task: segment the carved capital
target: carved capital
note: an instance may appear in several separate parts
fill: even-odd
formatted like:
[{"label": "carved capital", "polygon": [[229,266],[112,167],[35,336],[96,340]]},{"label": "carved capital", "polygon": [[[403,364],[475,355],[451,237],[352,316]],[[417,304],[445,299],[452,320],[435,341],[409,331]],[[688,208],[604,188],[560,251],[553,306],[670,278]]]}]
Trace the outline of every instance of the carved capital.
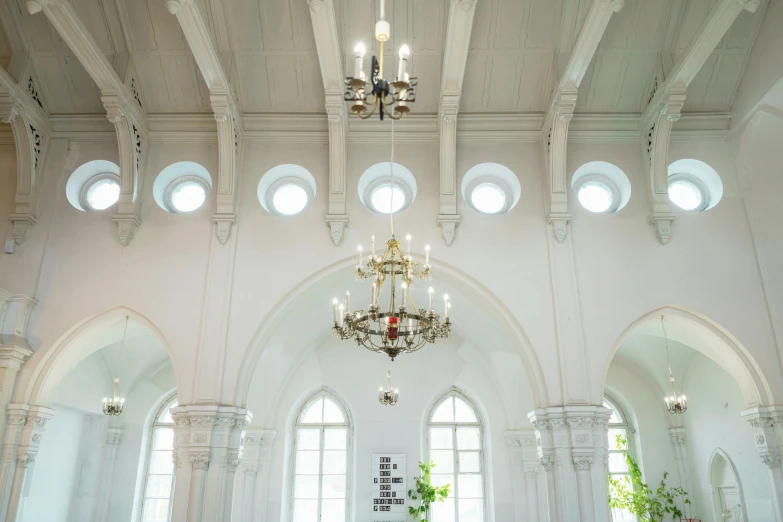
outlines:
[{"label": "carved capital", "polygon": [[210,453],[206,452],[198,452],[196,453],[192,453],[188,456],[193,470],[206,470],[209,468],[210,458]]},{"label": "carved capital", "polygon": [[442,234],[444,241],[447,246],[451,246],[456,236],[456,229],[460,222],[459,215],[454,214],[454,215],[438,215],[437,225],[442,229]]},{"label": "carved capital", "polygon": [[226,466],[229,472],[234,474],[237,470],[241,462],[241,459],[237,458],[228,458],[226,461]]},{"label": "carved capital", "polygon": [[534,480],[537,478],[538,474],[538,470],[530,469],[525,469],[524,474],[525,478],[529,480]]},{"label": "carved capital", "polygon": [[573,457],[572,461],[575,469],[578,470],[589,470],[591,465],[593,461],[593,457],[588,455],[579,455]]},{"label": "carved capital", "polygon": [[781,468],[781,454],[766,454],[761,456],[762,462],[770,469],[776,469]]},{"label": "carved capital", "polygon": [[17,456],[17,468],[28,468],[30,464],[32,464],[35,462],[36,454],[27,452]]},{"label": "carved capital", "polygon": [[8,216],[13,225],[13,234],[15,245],[22,245],[27,238],[28,234],[37,221],[33,214],[27,214],[15,213]]},{"label": "carved capital", "polygon": [[330,230],[330,235],[335,246],[339,246],[344,238],[345,228],[348,228],[348,215],[336,215],[330,214],[326,216],[326,223]]},{"label": "carved capital", "polygon": [[666,215],[652,215],[648,220],[648,224],[654,228],[658,240],[662,245],[666,245],[669,241],[671,236],[671,226],[674,219],[674,215],[668,214]]},{"label": "carved capital", "polygon": [[555,462],[555,457],[541,457],[540,459],[543,469],[548,472],[552,471],[554,469],[556,461]]},{"label": "carved capital", "polygon": [[257,475],[258,471],[258,465],[256,464],[252,464],[244,467],[243,471],[244,475],[250,477],[254,477]]},{"label": "carved capital", "polygon": [[116,214],[112,219],[118,224],[118,239],[123,246],[128,246],[134,238],[140,222],[138,218],[132,214]]}]

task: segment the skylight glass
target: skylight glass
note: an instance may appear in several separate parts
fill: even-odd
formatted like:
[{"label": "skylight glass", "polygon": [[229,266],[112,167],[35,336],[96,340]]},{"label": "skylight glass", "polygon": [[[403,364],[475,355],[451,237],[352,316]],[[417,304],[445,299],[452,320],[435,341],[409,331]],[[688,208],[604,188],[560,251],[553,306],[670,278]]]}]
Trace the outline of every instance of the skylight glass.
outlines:
[{"label": "skylight glass", "polygon": [[103,210],[113,205],[118,201],[120,192],[120,187],[118,183],[112,179],[104,179],[98,181],[91,185],[86,194],[86,199],[89,206],[94,210]]},{"label": "skylight glass", "polygon": [[[392,189],[392,184],[382,184],[373,190],[371,197],[371,203],[374,209],[379,212],[389,214],[391,209],[395,212],[399,211],[405,204],[405,194],[396,183]],[[392,195],[393,190],[393,208],[391,199]]]},{"label": "skylight glass", "polygon": [[197,182],[187,181],[176,186],[171,194],[171,203],[176,210],[180,212],[190,212],[199,208],[204,202],[206,198],[206,192],[203,186]]},{"label": "skylight glass", "polygon": [[493,183],[481,183],[474,188],[471,194],[471,201],[474,207],[481,212],[491,214],[499,213],[505,206],[506,200],[505,192],[497,185]]},{"label": "skylight glass", "polygon": [[590,212],[599,213],[606,212],[612,206],[613,200],[613,196],[612,192],[607,186],[602,183],[594,181],[590,181],[583,184],[580,188],[578,194],[578,198],[581,205]]},{"label": "skylight glass", "polygon": [[277,212],[284,215],[295,215],[302,211],[308,203],[308,196],[305,190],[299,185],[292,183],[288,183],[281,186],[275,191],[272,202]]}]

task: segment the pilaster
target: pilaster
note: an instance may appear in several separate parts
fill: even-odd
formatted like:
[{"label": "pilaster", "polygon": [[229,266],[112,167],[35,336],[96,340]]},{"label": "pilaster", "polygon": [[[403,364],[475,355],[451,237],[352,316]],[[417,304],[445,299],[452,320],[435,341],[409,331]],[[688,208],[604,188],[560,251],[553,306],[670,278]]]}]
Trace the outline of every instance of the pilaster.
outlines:
[{"label": "pilaster", "polygon": [[743,416],[751,426],[756,450],[767,470],[772,496],[776,522],[783,522],[783,469],[781,456],[783,444],[783,407],[777,406],[755,408],[741,412]]},{"label": "pilaster", "polygon": [[[690,466],[688,454],[686,433],[684,428],[669,428],[670,437],[674,450],[678,468],[678,472],[681,486],[688,492],[693,492],[692,482],[690,472]],[[693,516],[692,504],[683,504],[683,511],[688,518]]]},{"label": "pilaster", "polygon": [[104,441],[103,456],[103,461],[101,467],[101,479],[98,486],[98,493],[93,513],[93,522],[107,522],[109,502],[113,483],[112,479],[116,460],[117,451],[122,439],[123,428],[111,427],[107,429]]},{"label": "pilaster", "polygon": [[[247,429],[243,440],[244,456],[241,470],[241,490],[238,485],[235,505],[239,522],[253,522],[257,520],[265,521],[265,512],[269,465],[276,434],[276,430],[266,430],[258,428]],[[260,516],[253,516],[260,511]]]},{"label": "pilaster", "polygon": [[[31,315],[37,301],[29,296],[19,294],[13,295],[0,288],[0,412],[4,412],[11,401],[17,375],[26,359],[34,353],[26,338]],[[4,433],[6,422],[6,415],[0,415],[0,434]]]},{"label": "pilaster", "polygon": [[556,93],[546,120],[549,125],[545,127],[546,161],[547,177],[549,188],[549,213],[547,221],[557,242],[562,244],[566,238],[571,217],[568,210],[568,195],[566,167],[568,132],[569,124],[573,116],[577,98],[576,88]]},{"label": "pilaster", "polygon": [[534,431],[508,431],[504,434],[512,456],[512,474],[514,494],[515,520],[519,522],[528,521],[538,522],[539,518],[539,510],[538,495],[539,481],[542,480],[541,467],[538,457],[536,438]]},{"label": "pilaster", "polygon": [[341,95],[333,94],[326,94],[326,107],[328,120],[329,142],[329,188],[328,213],[325,217],[326,223],[330,230],[330,235],[335,246],[339,246],[344,238],[345,230],[349,225],[346,202],[347,182],[347,160],[346,145],[347,117]]}]

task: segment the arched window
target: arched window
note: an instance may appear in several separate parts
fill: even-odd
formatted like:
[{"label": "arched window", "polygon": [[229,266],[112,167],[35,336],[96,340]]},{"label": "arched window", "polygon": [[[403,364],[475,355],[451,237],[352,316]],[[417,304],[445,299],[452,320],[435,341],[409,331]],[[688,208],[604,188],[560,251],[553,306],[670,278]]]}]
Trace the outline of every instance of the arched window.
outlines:
[{"label": "arched window", "polygon": [[483,427],[475,408],[468,399],[456,391],[452,391],[436,403],[430,414],[428,421],[428,440],[430,460],[434,461],[435,466],[432,472],[432,483],[436,486],[451,484],[451,493],[445,503],[435,502],[432,517],[433,522],[483,522],[485,513],[484,490]]},{"label": "arched window", "polygon": [[142,505],[142,522],[158,522],[171,520],[171,508],[174,489],[174,469],[172,457],[174,438],[174,423],[169,409],[177,406],[177,399],[175,395],[167,400],[157,413],[151,428],[147,458],[147,466],[143,488]]},{"label": "arched window", "polygon": [[336,398],[323,389],[308,400],[298,414],[294,431],[293,486],[292,504],[291,509],[293,522],[345,522],[348,510],[349,459],[351,438],[351,428],[349,416],[346,410]]},{"label": "arched window", "polygon": [[[620,408],[609,398],[605,397],[603,406],[612,411],[608,424],[608,449],[609,453],[608,472],[610,476],[618,478],[631,475],[623,452],[627,452],[633,457],[632,448],[633,428]],[[629,512],[617,509],[612,509],[612,522],[636,522],[636,517]]]}]

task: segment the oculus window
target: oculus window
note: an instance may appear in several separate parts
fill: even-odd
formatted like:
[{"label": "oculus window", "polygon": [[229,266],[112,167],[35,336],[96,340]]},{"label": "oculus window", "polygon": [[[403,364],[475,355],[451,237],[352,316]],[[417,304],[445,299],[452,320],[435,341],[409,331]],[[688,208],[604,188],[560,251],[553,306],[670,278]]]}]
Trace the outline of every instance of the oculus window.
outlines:
[{"label": "oculus window", "polygon": [[409,207],[416,197],[417,185],[413,174],[405,167],[398,163],[383,162],[374,165],[369,168],[361,175],[358,185],[359,196],[362,203],[374,212],[381,214],[398,213]]},{"label": "oculus window", "polygon": [[284,217],[297,215],[305,210],[312,202],[316,193],[316,187],[315,180],[311,173],[301,166],[290,164],[284,164],[272,168],[263,175],[258,186],[258,198],[263,208],[273,214]]},{"label": "oculus window", "polygon": [[678,207],[684,210],[691,211],[701,211],[706,209],[709,204],[709,196],[703,184],[697,179],[687,175],[681,174],[670,176],[668,187],[668,193],[670,201]]},{"label": "oculus window", "polygon": [[630,201],[631,189],[630,182],[624,172],[618,167],[610,163],[601,161],[594,161],[583,164],[574,172],[571,182],[571,188],[581,206],[589,212],[599,214],[613,213],[623,208]]},{"label": "oculus window", "polygon": [[94,160],[81,165],[75,169],[66,182],[66,196],[70,204],[78,210],[86,212],[103,211],[113,206],[118,202],[121,190],[120,172],[119,167],[113,162],[102,160]]},{"label": "oculus window", "polygon": [[153,196],[157,204],[164,210],[171,213],[187,213],[196,211],[204,205],[212,187],[211,177],[206,168],[196,162],[182,161],[169,165],[159,173],[153,185]]},{"label": "oculus window", "polygon": [[151,429],[142,499],[142,522],[153,522],[170,521],[175,478],[172,454],[174,447],[174,422],[169,409],[177,407],[177,397],[169,399],[157,413]]},{"label": "oculus window", "polygon": [[119,199],[120,191],[119,179],[116,175],[110,174],[101,174],[89,180],[83,187],[81,201],[84,208],[91,211],[99,211],[104,210],[116,204]]},{"label": "oculus window", "polygon": [[432,522],[483,522],[485,513],[483,438],[483,427],[475,408],[466,397],[454,390],[441,399],[431,411],[428,421],[429,460],[436,462],[432,472],[432,483],[436,486],[451,484],[449,499],[442,503],[438,501],[432,505]]},{"label": "oculus window", "polygon": [[505,213],[516,205],[521,195],[521,186],[515,174],[505,166],[495,163],[482,163],[471,168],[464,176],[461,185],[462,196],[468,204],[479,213],[493,215]]},{"label": "oculus window", "polygon": [[711,209],[719,202],[723,194],[723,187],[721,178],[713,168],[700,160],[690,159],[681,159],[670,164],[668,168],[668,196],[671,203],[685,211],[697,212]]},{"label": "oculus window", "polygon": [[294,431],[293,481],[291,510],[293,522],[346,522],[348,509],[348,485],[350,481],[349,453],[351,434],[351,426],[347,412],[336,398],[326,391],[320,391],[308,400],[298,414]]}]

